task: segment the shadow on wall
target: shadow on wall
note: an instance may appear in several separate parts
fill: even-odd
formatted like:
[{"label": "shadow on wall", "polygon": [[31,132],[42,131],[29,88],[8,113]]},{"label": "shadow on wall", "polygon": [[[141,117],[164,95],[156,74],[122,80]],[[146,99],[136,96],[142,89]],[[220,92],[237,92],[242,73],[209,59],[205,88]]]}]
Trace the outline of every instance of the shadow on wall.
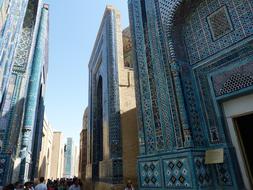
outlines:
[{"label": "shadow on wall", "polygon": [[[42,115],[44,115],[44,109],[42,110],[38,108],[36,109],[37,116],[34,128],[31,132],[33,133],[33,144],[31,139],[27,138],[23,138],[23,120],[25,108],[25,98],[21,98],[18,102],[10,106],[12,98],[5,97],[4,101],[1,105],[0,112],[0,128],[1,132],[0,137],[0,144],[2,144],[0,148],[0,159],[5,160],[3,165],[0,162],[0,170],[4,172],[0,172],[0,179],[2,183],[0,181],[0,186],[5,185],[9,183],[19,181],[19,176],[21,165],[21,155],[25,156],[27,150],[31,148],[33,153],[35,149],[40,151],[40,147],[39,140],[34,137],[34,133],[41,133],[39,126],[39,120],[43,119]],[[35,158],[33,156],[29,170],[29,177],[34,177],[34,174],[31,174],[31,172],[37,164],[37,153]],[[44,105],[44,101],[42,97],[39,101],[39,105],[42,104]],[[24,154],[22,154],[22,148]],[[36,163],[33,166],[32,163]]]},{"label": "shadow on wall", "polygon": [[128,180],[132,181],[135,188],[137,189],[137,172],[136,168],[137,164],[137,157],[139,152],[138,135],[137,114],[136,108],[135,108],[121,114],[122,143],[123,155],[122,153],[123,167],[123,183],[126,184]]},{"label": "shadow on wall", "polygon": [[21,161],[19,157],[20,153],[20,146],[22,138],[19,137],[22,133],[22,121],[24,106],[24,98],[20,99],[18,102],[10,106],[11,102],[11,99],[7,97],[4,97],[4,101],[1,105],[0,112],[0,128],[1,132],[0,137],[1,144],[0,151],[0,158],[4,164],[0,164],[0,170],[4,172],[0,172],[0,178],[2,182],[0,185],[5,185],[13,181],[17,181],[19,176],[20,165]]},{"label": "shadow on wall", "polygon": [[38,171],[39,175],[40,176],[46,176],[47,161],[46,155],[45,157],[44,155],[43,160],[41,166],[39,168],[39,173]]},{"label": "shadow on wall", "polygon": [[137,117],[136,108],[135,108],[123,113],[122,113],[120,117],[121,121],[121,130],[122,146],[122,150],[123,172],[123,184],[111,184],[100,181],[96,181],[96,182],[89,180],[84,181],[83,189],[88,190],[121,190],[125,187],[128,180],[131,180],[136,190],[138,189],[137,178],[137,172],[136,168],[137,164],[137,157],[139,152],[138,137],[138,132]]}]

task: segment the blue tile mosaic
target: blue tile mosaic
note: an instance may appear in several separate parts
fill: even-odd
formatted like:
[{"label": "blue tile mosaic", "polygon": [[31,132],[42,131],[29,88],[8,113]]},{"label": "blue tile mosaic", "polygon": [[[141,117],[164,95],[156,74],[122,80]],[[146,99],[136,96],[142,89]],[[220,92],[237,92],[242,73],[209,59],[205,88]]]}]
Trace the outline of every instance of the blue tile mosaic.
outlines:
[{"label": "blue tile mosaic", "polygon": [[[141,190],[154,189],[156,185],[149,179],[153,177],[152,171],[148,177],[149,169],[145,170],[152,161],[148,161],[148,165],[144,167],[147,160],[151,157],[158,162],[162,162],[163,171],[157,171],[161,184],[158,189],[176,188],[185,189],[211,188],[218,189],[225,185],[227,189],[242,189],[242,180],[235,162],[233,166],[230,160],[237,160],[232,150],[227,152],[224,166],[206,166],[204,162],[204,155],[192,157],[192,151],[201,149],[202,151],[217,146],[226,148],[230,142],[230,137],[224,124],[226,122],[222,116],[220,101],[224,101],[228,98],[237,97],[251,92],[253,86],[251,77],[252,61],[243,61],[248,58],[252,60],[253,51],[252,44],[253,36],[252,29],[252,0],[204,0],[200,1],[168,0],[129,0],[130,20],[134,41],[136,64],[134,68],[138,87],[139,98],[137,100],[137,106],[141,115],[140,128],[141,144],[142,150],[138,165],[140,176]],[[179,160],[186,168],[185,170],[173,169]],[[187,157],[182,158],[179,152],[184,150]],[[166,94],[167,100],[162,98],[161,94]],[[158,148],[156,144],[163,144],[163,148]],[[163,107],[167,107],[168,115],[163,113],[167,111]],[[157,135],[162,133],[162,138]],[[156,80],[158,75],[160,79]]]}]

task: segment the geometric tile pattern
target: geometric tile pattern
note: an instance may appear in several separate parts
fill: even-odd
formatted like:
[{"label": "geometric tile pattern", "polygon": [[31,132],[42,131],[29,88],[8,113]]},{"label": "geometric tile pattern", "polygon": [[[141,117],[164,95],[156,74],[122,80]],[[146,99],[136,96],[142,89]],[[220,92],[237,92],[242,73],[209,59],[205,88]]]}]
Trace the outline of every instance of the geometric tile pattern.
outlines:
[{"label": "geometric tile pattern", "polygon": [[[36,10],[41,11],[39,26],[37,34],[36,43],[34,50],[33,58],[31,68],[28,88],[27,93],[25,109],[23,121],[23,125],[21,145],[20,156],[22,159],[20,169],[20,173],[19,177],[20,181],[25,181],[29,178],[31,174],[28,174],[28,169],[26,165],[31,165],[30,161],[29,154],[35,154],[32,149],[31,142],[36,142],[32,135],[35,131],[37,126],[36,121],[37,113],[38,103],[39,105],[38,97],[40,97],[39,90],[41,83],[41,74],[43,71],[43,66],[47,61],[46,57],[47,57],[46,53],[48,37],[48,9],[46,8],[39,9]],[[36,149],[37,143],[32,147]],[[30,5],[35,7],[35,4]]]},{"label": "geometric tile pattern", "polygon": [[212,75],[212,80],[214,88],[215,94],[216,96],[220,96],[228,94],[248,87],[253,85],[253,66],[252,62],[249,62],[249,63],[238,66],[227,71],[222,72],[213,76]]},{"label": "geometric tile pattern", "polygon": [[[211,80],[213,84],[210,86],[213,86],[215,96],[229,95],[229,93],[236,92],[242,89],[247,87],[252,86],[250,80],[244,80],[245,78],[243,77],[238,80],[234,80],[234,75],[231,79],[232,74],[242,74],[248,76],[252,76],[252,60],[247,57],[248,55],[253,53],[253,50],[250,50],[246,47],[240,47],[234,52],[230,52],[226,57],[222,58],[216,62],[208,65],[206,64],[199,67],[195,69],[194,74],[200,90],[201,97],[201,103],[202,107],[205,111],[204,117],[206,122],[208,126],[210,141],[212,143],[217,143],[221,142],[225,140],[224,134],[219,131],[219,128],[224,126],[219,124],[216,114],[213,101],[211,95],[211,90],[207,75],[208,76],[212,72]],[[231,65],[230,67],[223,70],[217,68],[226,67],[228,66]],[[241,64],[245,62],[247,64]]]},{"label": "geometric tile pattern", "polygon": [[251,3],[251,0],[213,0],[211,1],[207,0],[203,0],[196,9],[193,13],[186,18],[186,24],[184,27],[184,36],[189,58],[191,64],[194,64],[232,45],[253,34],[253,12]]},{"label": "geometric tile pattern", "polygon": [[221,95],[226,94],[239,90],[243,88],[248,87],[253,85],[253,76],[246,75],[245,73],[237,73],[237,74],[230,75],[232,76],[224,83],[224,85],[222,89],[220,89],[220,93]]},{"label": "geometric tile pattern", "polygon": [[[10,2],[9,17],[6,23],[6,26],[3,31],[8,36],[4,36],[4,40],[0,41],[0,48],[7,48],[4,50],[5,54],[1,58],[5,61],[1,62],[9,61],[14,68],[18,63],[28,65],[28,58],[30,51],[34,28],[34,24],[35,14],[34,8],[35,4],[34,1],[30,1],[28,6],[28,0],[13,0]],[[1,117],[0,125],[4,124],[0,127],[5,128],[4,135],[5,136],[4,143],[3,151],[7,152],[8,154],[6,158],[16,155],[16,151],[19,151],[17,142],[20,134],[21,122],[23,115],[20,113],[23,112],[23,101],[26,90],[23,92],[21,89],[21,84],[27,84],[30,76],[23,77],[17,76],[15,71],[14,73],[10,68],[6,70],[12,71],[8,77],[6,77],[10,79],[9,84],[6,90],[6,94],[3,105],[3,109],[1,114],[6,114],[2,119]],[[6,162],[6,167],[10,170],[5,172],[4,176],[0,176],[0,180],[8,181],[12,171],[13,163],[11,159],[9,162]],[[7,46],[7,42],[11,42],[11,46]],[[15,24],[11,23],[13,21],[17,22]],[[8,55],[8,59],[4,58]],[[26,72],[24,69],[22,73]],[[20,92],[24,93],[20,95]],[[28,85],[24,85],[24,87]]]},{"label": "geometric tile pattern", "polygon": [[[149,79],[151,99],[152,105],[153,116],[155,132],[156,142],[156,148],[157,150],[161,150],[164,149],[164,140],[161,121],[161,116],[159,112],[159,107],[162,108],[159,105],[159,100],[161,100],[161,98],[157,96],[159,96],[159,85],[157,85],[157,83],[155,73],[158,73],[156,72],[155,71],[155,62],[153,59],[151,51],[152,47],[152,43],[148,40],[148,33],[146,32],[144,33],[145,41],[146,53],[147,61],[146,61]],[[144,31],[148,31],[147,30],[148,25],[144,25]]]},{"label": "geometric tile pattern", "polygon": [[[146,51],[147,63],[148,71],[153,71],[149,73],[150,87],[152,98],[153,114],[154,116],[156,141],[157,147],[156,149],[160,151],[166,148],[172,150],[175,144],[175,134],[173,133],[173,114],[177,114],[172,111],[171,102],[174,98],[172,94],[168,93],[169,89],[171,88],[171,84],[167,80],[166,75],[166,71],[161,66],[166,61],[160,58],[165,56],[165,52],[160,52],[161,47],[165,44],[159,43],[158,39],[161,39],[160,33],[157,32],[156,27],[158,27],[155,22],[152,18],[156,13],[154,4],[151,0],[147,0],[146,3],[149,6],[146,6],[146,11],[150,14],[147,14],[145,19],[149,20],[148,21],[146,26],[144,23],[144,31],[149,31],[149,33],[145,32],[144,34],[146,47]],[[170,98],[167,97],[170,96]]]},{"label": "geometric tile pattern", "polygon": [[216,169],[218,181],[219,185],[224,186],[232,186],[233,184],[229,169],[227,164],[226,162],[222,164],[216,164],[216,168],[214,169]]},{"label": "geometric tile pattern", "polygon": [[189,117],[189,121],[191,125],[192,136],[193,138],[193,142],[195,146],[203,146],[207,143],[205,143],[205,138],[203,132],[203,127],[202,122],[200,116],[199,109],[200,109],[198,104],[197,103],[197,99],[195,94],[194,85],[192,78],[189,71],[189,65],[188,67],[185,63],[183,66],[182,64],[181,75],[182,84],[184,91],[184,96],[186,100],[186,104],[187,112]]},{"label": "geometric tile pattern", "polygon": [[211,165],[207,165],[206,166],[204,157],[195,157],[194,160],[194,166],[196,174],[196,178],[198,182],[198,184],[202,187],[209,186],[213,184],[211,173],[210,166]]},{"label": "geometric tile pattern", "polygon": [[174,159],[164,160],[163,163],[164,171],[165,183],[166,187],[171,188],[179,188],[181,187],[188,188],[192,187],[192,183],[190,177],[189,179],[190,174],[189,176],[190,171],[189,170],[189,166],[186,158],[181,158],[183,159]]},{"label": "geometric tile pattern", "polygon": [[[11,73],[11,69],[13,65],[14,61],[13,60],[16,46],[19,38],[20,32],[22,28],[22,24],[24,19],[26,8],[27,8],[28,0],[12,0],[9,2],[5,0],[5,3],[7,3],[7,9],[8,13],[6,18],[7,19],[3,21],[2,26],[0,33],[0,70],[3,71],[3,81],[1,81],[0,86],[0,101],[2,100],[2,96],[7,87],[9,76]],[[3,2],[4,1],[1,1],[1,7]]]},{"label": "geometric tile pattern", "polygon": [[32,40],[33,40],[33,35],[35,20],[34,10],[35,8],[34,3],[30,2],[29,1],[27,12],[25,18],[21,35],[17,46],[17,51],[16,49],[14,64],[12,72],[22,74],[26,72],[26,67],[28,64],[28,60],[30,52]]},{"label": "geometric tile pattern", "polygon": [[112,12],[111,11],[108,15],[107,21],[108,21],[106,25],[107,25],[108,34],[106,36],[108,44],[107,49],[107,57],[104,59],[107,59],[107,68],[108,66],[107,75],[109,79],[108,82],[108,91],[109,91],[108,95],[109,103],[108,102],[109,110],[109,121],[110,151],[111,157],[115,158],[117,157],[121,157],[122,147],[121,148],[120,125],[120,115],[119,94],[119,87],[118,89],[119,84],[118,77],[117,64],[116,58],[114,53],[115,49],[113,48],[116,48],[114,44],[117,43],[115,38],[116,34],[115,32],[116,28],[116,24],[114,16]]},{"label": "geometric tile pattern", "polygon": [[216,40],[221,37],[232,31],[233,29],[230,18],[228,14],[228,12],[226,6],[223,6],[213,13],[207,17],[207,18],[211,32],[213,39]]},{"label": "geometric tile pattern", "polygon": [[145,137],[145,150],[147,154],[154,153],[156,150],[156,144],[153,114],[152,111],[152,101],[151,97],[149,79],[146,59],[145,44],[144,34],[142,22],[141,4],[140,1],[134,0],[133,2],[134,6],[131,6],[130,9],[133,14],[134,15],[130,14],[134,18],[136,23],[134,23],[135,27],[134,38],[138,39],[138,43],[135,43],[135,48],[138,56],[136,56],[136,60],[138,64],[137,70],[138,76],[139,86],[141,98],[141,102],[140,103],[136,102],[141,106],[142,110],[142,119],[144,128],[143,135],[140,135]]},{"label": "geometric tile pattern", "polygon": [[2,156],[1,154],[0,161],[0,185],[4,185],[5,183],[5,178],[7,174],[8,170],[7,172],[7,169],[9,165],[8,160],[6,156]]},{"label": "geometric tile pattern", "polygon": [[155,187],[153,188],[161,187],[161,172],[160,165],[159,161],[149,161],[145,162],[141,162],[139,163],[140,171],[139,170],[141,181],[141,186],[144,187]]},{"label": "geometric tile pattern", "polygon": [[[4,109],[8,112],[8,116],[6,115],[4,119],[6,119],[5,125],[1,126],[7,128],[8,131],[4,132],[6,136],[4,144],[10,149],[15,150],[17,140],[20,132],[22,116],[23,105],[18,102],[26,93],[21,94],[22,83],[28,83],[29,76],[23,77],[23,75],[27,70],[26,66],[31,65],[30,61],[28,64],[28,59],[31,52],[31,46],[33,38],[34,27],[35,21],[35,2],[30,1],[26,10],[22,31],[21,31],[15,52],[13,64],[12,72],[9,78],[10,78],[9,84],[7,90],[8,92],[5,98],[4,103]],[[9,97],[11,100],[11,104],[9,104]],[[14,87],[13,92],[11,89]],[[20,104],[20,107],[17,106]],[[4,114],[4,112],[1,113]],[[17,123],[14,122],[19,122]]]},{"label": "geometric tile pattern", "polygon": [[209,130],[209,133],[208,134],[210,139],[210,143],[218,144],[219,143],[222,141],[223,141],[222,136],[223,135],[219,133],[218,128],[219,125],[217,121],[214,105],[211,96],[211,91],[209,87],[208,77],[207,79],[207,77],[210,72],[210,71],[214,65],[212,67],[210,66],[205,65],[202,67],[200,67],[196,69],[194,74],[195,74],[197,84],[199,89],[201,89],[200,92],[200,97],[202,109],[205,110],[204,115],[208,130]]},{"label": "geometric tile pattern", "polygon": [[[252,45],[240,46],[239,42],[245,42],[248,37],[253,37],[253,17],[252,0],[203,0],[199,1],[169,0],[147,0],[143,1],[137,0],[129,0],[130,18],[133,34],[136,58],[135,75],[140,96],[138,104],[141,108],[141,140],[143,149],[142,158],[148,157],[152,154],[154,160],[161,159],[160,152],[166,156],[174,153],[169,146],[165,147],[167,151],[157,150],[156,134],[162,131],[165,135],[167,141],[175,142],[175,152],[180,154],[176,148],[184,148],[188,146],[187,142],[193,136],[193,144],[189,143],[190,147],[200,146],[204,147],[210,144],[225,144],[227,139],[223,131],[216,105],[214,101],[213,93],[208,76],[215,71],[230,64],[229,61],[244,55],[244,48],[252,49]],[[236,168],[227,162],[228,166],[205,165],[203,155],[195,157],[189,156],[190,164],[187,163],[187,158],[178,157],[161,161],[163,171],[156,171],[151,163],[159,161],[139,162],[140,179],[141,189],[154,189],[155,185],[151,179],[155,182],[162,177],[162,185],[156,189],[178,188],[183,189],[195,187],[211,188],[228,184],[237,185],[230,183],[239,180],[228,174],[227,168],[234,172]],[[244,70],[242,75],[232,75],[224,80],[217,92],[229,93],[252,85],[252,79]],[[168,137],[166,129],[163,125],[164,121],[162,117],[153,118],[159,109],[162,116],[164,116],[161,104],[165,105],[160,95],[160,89],[164,89],[171,105],[167,106],[167,110],[173,118],[170,122],[176,139]],[[224,51],[234,45],[239,47],[230,52]],[[157,83],[157,76],[162,78],[166,76],[164,81]],[[161,126],[155,127],[155,120],[160,120]],[[213,58],[215,54],[218,58],[208,62],[207,58]],[[204,60],[203,64],[196,64]],[[160,72],[162,69],[166,73]],[[194,167],[194,171],[189,170]]]},{"label": "geometric tile pattern", "polygon": [[[143,109],[141,105],[142,100],[140,87],[139,74],[138,69],[139,71],[139,65],[135,63],[133,65],[135,73],[134,71],[135,90],[136,100],[137,117],[138,127],[139,146],[139,155],[143,155],[146,154],[146,145],[144,134],[145,134],[144,125],[144,120]],[[132,18],[133,18],[133,11],[131,7],[131,4],[129,4],[129,17]],[[135,39],[135,35],[137,35],[133,32],[133,28],[131,27],[130,26],[131,31],[131,35],[132,39]],[[128,20],[131,22],[132,20],[133,19]],[[136,59],[132,61],[134,61],[138,58],[136,56]],[[135,56],[134,52],[133,55]],[[137,7],[136,10],[138,10]],[[134,56],[133,58],[135,58]]]}]

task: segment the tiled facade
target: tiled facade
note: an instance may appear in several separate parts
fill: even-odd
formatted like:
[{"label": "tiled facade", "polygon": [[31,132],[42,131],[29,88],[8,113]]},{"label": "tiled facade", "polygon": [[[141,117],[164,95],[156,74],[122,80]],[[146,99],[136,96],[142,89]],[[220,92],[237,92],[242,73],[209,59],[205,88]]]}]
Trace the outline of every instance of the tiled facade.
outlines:
[{"label": "tiled facade", "polygon": [[[201,188],[222,189],[237,189],[248,188],[247,181],[243,175],[244,171],[239,166],[237,148],[232,142],[233,138],[229,124],[224,116],[223,105],[226,101],[239,98],[252,93],[253,87],[252,69],[253,53],[253,17],[252,0],[207,0],[195,1],[173,0],[129,0],[129,6],[131,29],[134,42],[134,48],[136,64],[134,65],[136,84],[136,92],[139,126],[139,139],[140,155],[138,161],[138,172],[140,189],[197,189]],[[219,149],[224,149],[224,163],[205,165],[205,152],[210,149]]]},{"label": "tiled facade", "polygon": [[[136,107],[134,82],[133,73],[132,46],[130,33],[129,29],[124,30],[122,35],[120,23],[120,15],[118,11],[111,6],[107,6],[101,24],[90,60],[89,65],[89,98],[87,140],[87,155],[86,178],[87,183],[92,183],[95,189],[102,189],[104,190],[114,188],[122,189],[125,182],[130,179],[136,182],[136,158],[138,150],[137,141],[137,125],[135,107]],[[133,150],[129,151],[127,144],[131,140]],[[84,188],[91,188],[91,185]]]},{"label": "tiled facade", "polygon": [[68,178],[70,178],[74,176],[74,146],[73,138],[69,137],[67,138],[67,142],[65,146],[64,159],[64,170],[63,177]]},{"label": "tiled facade", "polygon": [[24,21],[28,3],[28,0],[2,0],[0,3],[0,14],[1,12],[0,21],[0,105],[3,104],[3,98],[7,93],[7,89],[10,78],[12,68],[14,64],[15,49],[17,48],[18,40],[22,27]]},{"label": "tiled facade", "polygon": [[[0,155],[2,161],[0,177],[0,186],[12,181],[26,181],[33,178],[36,174],[36,169],[38,165],[40,147],[41,143],[44,111],[44,98],[48,59],[47,53],[48,43],[48,5],[42,5],[41,1],[26,1],[26,7],[23,0],[16,2],[11,0],[12,5],[16,8],[23,5],[23,11],[18,14],[18,11],[10,12],[11,20],[17,20],[13,17],[23,15],[24,17],[21,23],[22,27],[16,37],[11,39],[18,39],[16,46],[7,48],[4,52],[9,51],[13,51],[14,55],[13,59],[8,59],[13,65],[10,69],[11,73],[7,77],[9,82],[1,103],[0,118],[0,138],[2,145]],[[8,39],[4,37],[1,43]],[[11,27],[7,31],[12,32]]]}]

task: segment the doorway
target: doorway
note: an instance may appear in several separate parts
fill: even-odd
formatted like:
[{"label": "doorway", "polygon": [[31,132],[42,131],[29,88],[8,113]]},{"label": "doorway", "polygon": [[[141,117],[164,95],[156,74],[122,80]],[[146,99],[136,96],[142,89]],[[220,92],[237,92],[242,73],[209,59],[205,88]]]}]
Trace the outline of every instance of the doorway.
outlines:
[{"label": "doorway", "polygon": [[252,173],[253,173],[252,169],[253,159],[251,150],[252,150],[251,146],[253,141],[253,131],[252,133],[253,127],[253,93],[248,95],[242,96],[223,102],[223,108],[224,114],[230,135],[232,143],[235,149],[236,154],[243,181],[246,189],[252,189]]},{"label": "doorway", "polygon": [[241,150],[248,173],[251,182],[251,186],[253,181],[252,175],[253,177],[253,153],[252,149],[253,141],[253,114],[249,114],[249,115],[242,116],[235,118],[234,119],[236,130],[240,146]]}]

